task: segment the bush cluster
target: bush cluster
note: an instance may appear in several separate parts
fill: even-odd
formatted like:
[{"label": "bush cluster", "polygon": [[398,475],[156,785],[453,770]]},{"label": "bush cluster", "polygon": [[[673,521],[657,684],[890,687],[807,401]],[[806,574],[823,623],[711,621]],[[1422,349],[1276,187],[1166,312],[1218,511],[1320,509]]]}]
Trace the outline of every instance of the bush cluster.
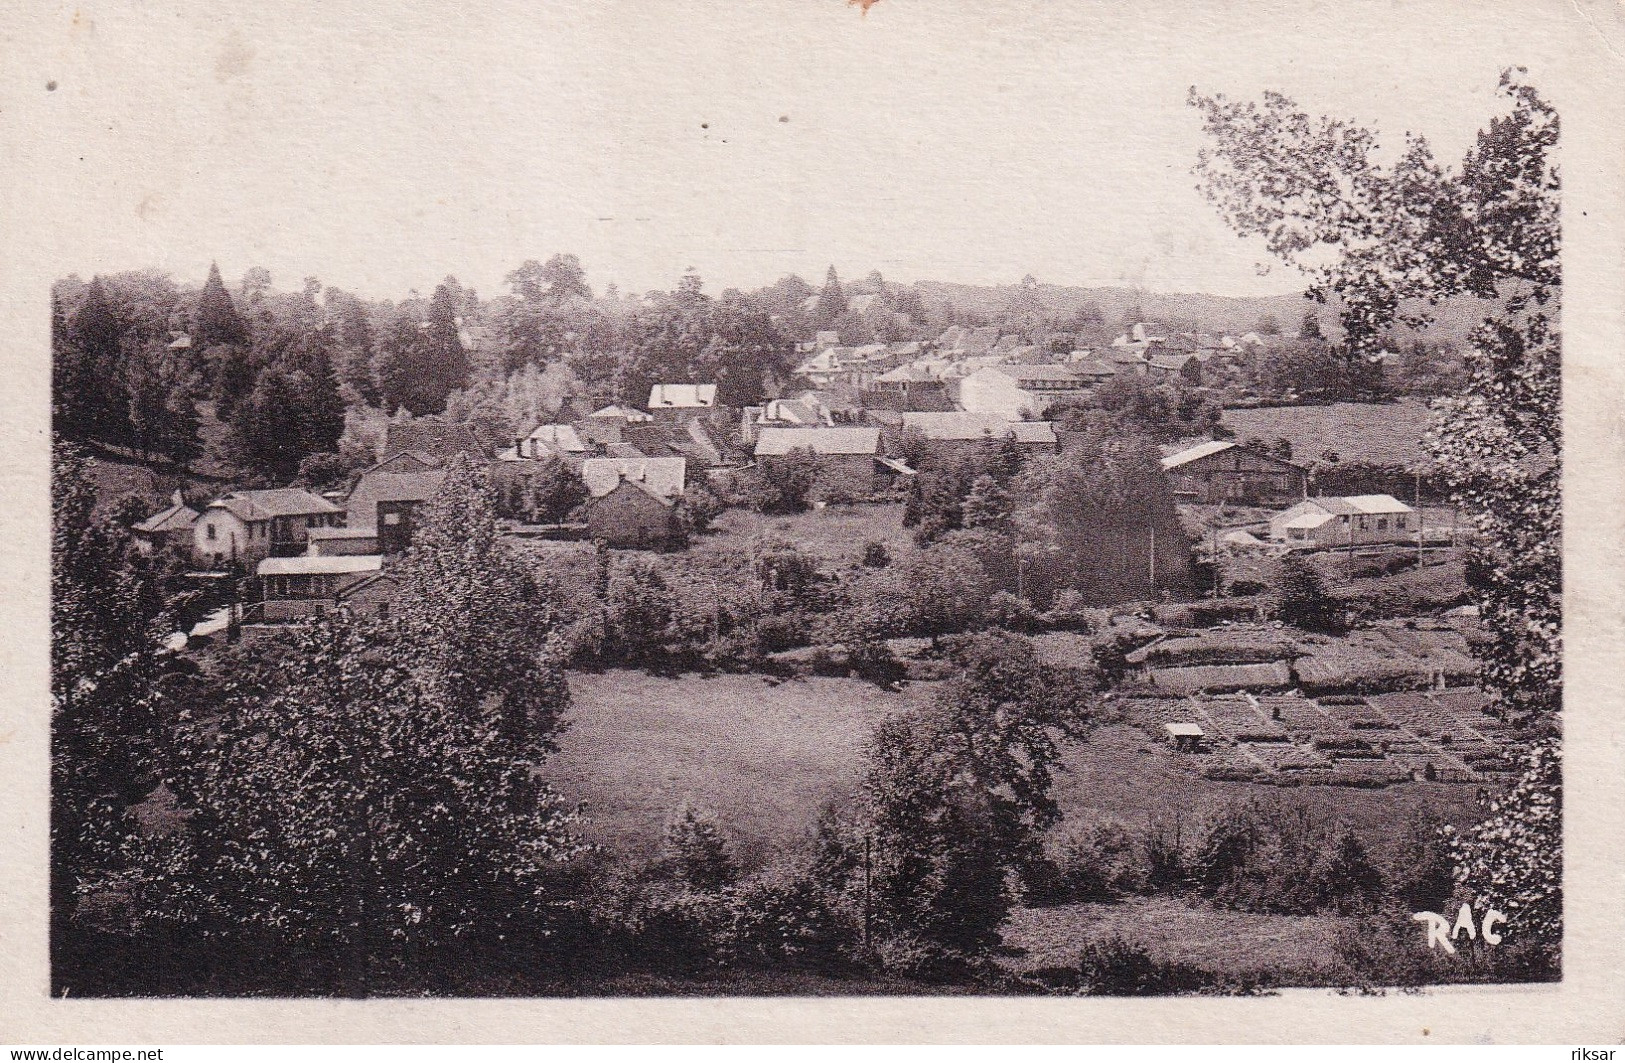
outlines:
[{"label": "bush cluster", "polygon": [[1404,826],[1380,858],[1347,826],[1319,819],[1279,800],[1255,800],[1220,805],[1190,826],[1156,819],[1137,829],[1110,818],[1079,824],[1063,822],[1046,837],[1043,854],[1021,869],[1027,904],[1044,905],[1089,902],[1110,903],[1133,896],[1169,892],[1191,895],[1223,907],[1263,914],[1363,913],[1394,907],[1410,910],[1441,910],[1452,892],[1450,851],[1437,823],[1424,817]]}]

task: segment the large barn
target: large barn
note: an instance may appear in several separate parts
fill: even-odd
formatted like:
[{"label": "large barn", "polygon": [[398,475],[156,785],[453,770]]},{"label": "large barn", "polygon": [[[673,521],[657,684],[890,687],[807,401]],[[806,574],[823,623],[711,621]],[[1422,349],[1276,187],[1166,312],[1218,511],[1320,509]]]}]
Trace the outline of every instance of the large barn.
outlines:
[{"label": "large barn", "polygon": [[1290,504],[1300,501],[1307,495],[1307,472],[1301,466],[1254,448],[1228,440],[1215,440],[1202,443],[1162,459],[1163,469],[1168,475],[1173,493],[1178,500],[1208,504],[1227,503],[1257,505]]}]

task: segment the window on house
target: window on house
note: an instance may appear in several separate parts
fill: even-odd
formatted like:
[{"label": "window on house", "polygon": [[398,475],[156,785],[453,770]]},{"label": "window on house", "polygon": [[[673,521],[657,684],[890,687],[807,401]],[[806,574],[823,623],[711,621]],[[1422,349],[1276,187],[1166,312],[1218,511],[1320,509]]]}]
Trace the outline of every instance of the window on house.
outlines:
[{"label": "window on house", "polygon": [[1367,516],[1361,515],[1359,518],[1358,526],[1360,530],[1367,530],[1368,526]]},{"label": "window on house", "polygon": [[1395,517],[1395,527],[1399,530],[1404,530],[1407,525],[1407,518],[1403,515]]},{"label": "window on house", "polygon": [[397,512],[394,512],[385,514],[383,520],[385,525],[390,526],[397,526],[400,522],[401,514]]},{"label": "window on house", "polygon": [[206,526],[206,540],[213,541],[217,539],[217,526],[211,523]]},{"label": "window on house", "polygon": [[1382,531],[1388,529],[1388,519],[1385,517],[1378,517],[1377,530]]},{"label": "window on house", "polygon": [[386,620],[389,618],[389,604],[386,600],[378,603],[377,608],[377,615],[379,619]]}]

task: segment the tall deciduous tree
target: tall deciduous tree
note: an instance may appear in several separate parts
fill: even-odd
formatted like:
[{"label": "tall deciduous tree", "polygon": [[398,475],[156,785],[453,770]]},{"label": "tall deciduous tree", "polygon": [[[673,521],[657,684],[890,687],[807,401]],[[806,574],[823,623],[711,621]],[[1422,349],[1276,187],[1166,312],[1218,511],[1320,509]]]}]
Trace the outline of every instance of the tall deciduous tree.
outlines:
[{"label": "tall deciduous tree", "polygon": [[1508,946],[1524,946],[1544,954],[1548,964],[1555,966],[1562,946],[1563,896],[1561,757],[1555,742],[1539,742],[1526,757],[1523,773],[1510,791],[1491,805],[1485,820],[1460,832],[1446,829],[1456,865],[1456,880],[1465,901],[1472,904],[1481,917],[1494,908],[1506,916],[1504,930]]},{"label": "tall deciduous tree", "polygon": [[144,457],[163,456],[177,462],[188,461],[200,452],[195,396],[201,385],[186,360],[156,343],[149,343],[132,353],[125,367],[125,388],[128,398],[128,416],[131,446]]},{"label": "tall deciduous tree", "polygon": [[1193,586],[1189,543],[1184,536],[1170,490],[1154,450],[1145,439],[1102,431],[1096,426],[1058,455],[1034,458],[1018,478],[1013,495],[1024,500],[1016,512],[1019,546],[1028,563],[1028,586],[1075,590],[1090,604],[1105,604],[1189,593]]},{"label": "tall deciduous tree", "polygon": [[1550,718],[1561,704],[1560,337],[1556,321],[1561,285],[1558,224],[1560,177],[1553,155],[1560,129],[1556,112],[1516,71],[1500,79],[1507,109],[1493,118],[1455,172],[1436,163],[1424,138],[1408,136],[1395,162],[1381,162],[1376,134],[1347,122],[1309,116],[1282,94],[1266,93],[1261,104],[1190,94],[1210,139],[1196,166],[1202,189],[1237,232],[1263,237],[1270,252],[1310,276],[1312,297],[1340,296],[1345,349],[1352,358],[1373,351],[1394,325],[1423,325],[1428,315],[1412,308],[1460,295],[1480,299],[1485,316],[1472,341],[1465,392],[1439,402],[1428,444],[1461,505],[1480,531],[1481,608],[1493,637],[1482,659],[1485,684],[1509,712]]},{"label": "tall deciduous tree", "polygon": [[574,815],[536,774],[532,760],[502,736],[498,708],[460,703],[425,678],[417,660],[424,647],[405,631],[342,616],[291,632],[270,653],[238,654],[210,725],[184,728],[180,747],[167,765],[189,815],[185,833],[135,839],[133,868],[110,883],[129,897],[141,921],[193,926],[193,932],[227,942],[246,931],[351,961],[352,977],[335,990],[367,993],[374,964],[398,952],[542,931],[558,899],[550,870],[580,850],[570,830]]},{"label": "tall deciduous tree", "polygon": [[564,645],[548,594],[498,535],[495,500],[483,470],[472,470],[461,455],[448,464],[440,488],[420,514],[410,548],[397,570],[402,587],[397,621],[405,642],[415,646],[414,663],[431,698],[471,717],[490,713],[508,739],[533,752],[549,748],[567,707],[569,694],[561,664]]},{"label": "tall deciduous tree", "polygon": [[71,444],[59,442],[53,447],[51,595],[51,898],[54,930],[65,929],[81,891],[117,863],[117,844],[124,811],[152,787],[157,733],[150,701],[163,603],[156,584],[129,560],[127,529],[96,514],[96,491],[89,460]]},{"label": "tall deciduous tree", "polygon": [[622,402],[638,405],[645,403],[652,383],[716,383],[719,404],[735,407],[760,403],[771,383],[787,378],[795,347],[760,309],[736,294],[716,301],[704,294],[700,277],[691,272],[683,277],[678,290],[656,305],[639,311],[626,326],[626,347],[617,366],[616,390]]},{"label": "tall deciduous tree", "polygon": [[870,747],[863,791],[865,825],[873,842],[876,905],[884,932],[913,938],[954,953],[972,954],[999,943],[999,928],[1013,903],[1006,884],[1012,871],[1038,853],[1040,834],[1060,818],[1051,790],[1060,736],[1077,733],[1084,719],[1079,704],[1065,693],[1071,688],[1046,676],[1029,643],[1011,636],[971,636],[955,653],[963,673],[945,686],[928,707],[888,719],[879,726]]}]

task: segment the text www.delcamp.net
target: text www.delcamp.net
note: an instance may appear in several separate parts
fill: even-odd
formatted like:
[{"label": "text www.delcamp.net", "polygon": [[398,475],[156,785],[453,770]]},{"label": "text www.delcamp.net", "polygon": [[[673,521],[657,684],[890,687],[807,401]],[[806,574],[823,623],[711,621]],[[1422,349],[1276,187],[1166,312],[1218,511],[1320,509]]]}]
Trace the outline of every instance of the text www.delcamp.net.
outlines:
[{"label": "text www.delcamp.net", "polygon": [[9,1057],[14,1061],[111,1061],[162,1061],[164,1049],[78,1048],[58,1048],[47,1049],[12,1049]]}]

